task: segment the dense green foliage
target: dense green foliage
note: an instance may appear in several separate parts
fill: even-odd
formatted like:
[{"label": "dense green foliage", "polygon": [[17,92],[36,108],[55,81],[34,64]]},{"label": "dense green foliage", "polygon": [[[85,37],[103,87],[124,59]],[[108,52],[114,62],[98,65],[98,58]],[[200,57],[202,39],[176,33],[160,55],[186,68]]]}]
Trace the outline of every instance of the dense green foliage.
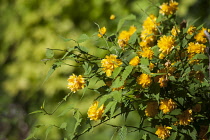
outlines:
[{"label": "dense green foliage", "polygon": [[[88,3],[81,0],[69,0],[53,1],[29,0],[31,1],[19,0],[15,1],[11,0],[1,0],[0,11],[1,18],[0,27],[1,31],[0,38],[1,43],[0,52],[0,65],[1,69],[0,84],[1,105],[0,109],[1,115],[1,127],[0,138],[17,139],[24,139],[30,132],[35,132],[34,129],[39,128],[35,137],[42,139],[46,138],[57,140],[69,135],[66,130],[72,129],[75,118],[68,118],[73,112],[67,113],[71,108],[68,103],[73,103],[78,106],[81,112],[85,112],[91,101],[87,95],[83,96],[82,92],[74,95],[74,99],[70,99],[60,106],[56,116],[51,117],[40,115],[29,116],[28,114],[33,111],[39,109],[45,99],[47,110],[53,111],[58,102],[64,98],[68,92],[66,78],[73,72],[80,73],[62,63],[62,68],[58,67],[51,77],[45,81],[45,78],[52,62],[47,62],[46,66],[43,60],[45,57],[45,52],[46,48],[55,49],[66,49],[77,44],[71,41],[66,42],[63,38],[71,38],[77,40],[84,33],[91,37],[97,32],[98,28],[94,22],[101,26],[109,26],[109,33],[116,32],[116,29],[118,21],[131,13],[137,16],[138,22],[142,22],[142,18],[146,16],[144,10],[148,12],[155,11],[149,1],[131,1],[127,0],[123,2],[118,0],[109,1],[109,0],[100,1],[96,0],[90,0]],[[180,15],[188,19],[193,20],[200,16],[199,22],[202,23],[209,19],[207,7],[200,13],[193,9],[197,7],[209,6],[204,0],[202,1],[181,3],[181,9],[184,9]],[[96,134],[105,128],[99,128],[92,134],[88,134],[87,137],[94,136],[94,139],[101,139],[101,135],[115,136],[109,126],[104,126],[109,128],[101,134]],[[82,46],[87,46],[95,54],[97,50],[92,49],[95,44],[89,41]],[[111,14],[115,14],[118,18],[113,21],[108,20]],[[59,125],[59,129],[51,127],[52,122]],[[56,58],[61,58],[62,52],[54,54]],[[122,119],[117,119],[113,123],[119,124]],[[80,101],[88,103],[80,106]],[[33,127],[38,124],[43,124],[46,126],[42,126]],[[92,93],[92,97],[96,97],[97,93]],[[129,123],[136,123],[131,119]],[[191,13],[187,12],[190,8]],[[194,17],[195,13],[199,14]],[[120,131],[124,131],[123,127]],[[139,136],[132,136],[134,138]],[[63,113],[63,115],[58,115]]]}]

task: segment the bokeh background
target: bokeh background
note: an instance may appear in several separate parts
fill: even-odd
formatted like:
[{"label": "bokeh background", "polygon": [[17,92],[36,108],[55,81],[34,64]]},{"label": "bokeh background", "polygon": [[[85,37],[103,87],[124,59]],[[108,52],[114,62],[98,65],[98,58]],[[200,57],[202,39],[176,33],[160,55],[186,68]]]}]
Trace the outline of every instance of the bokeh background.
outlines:
[{"label": "bokeh background", "polygon": [[[73,68],[64,65],[56,70],[50,78],[44,84],[43,82],[53,62],[45,63],[41,60],[45,59],[46,48],[50,48],[65,49],[70,46],[75,46],[74,42],[65,42],[60,36],[77,40],[81,34],[86,34],[93,37],[97,32],[98,28],[95,23],[101,26],[106,26],[108,34],[115,33],[118,21],[122,18],[131,14],[136,15],[139,26],[148,14],[153,13],[158,14],[158,8],[153,5],[159,2],[162,4],[163,0],[72,0],[61,0],[57,1],[51,0],[1,0],[0,3],[0,140],[20,140],[24,139],[30,134],[36,131],[34,139],[45,139],[46,135],[46,130],[50,124],[60,125],[63,121],[67,123],[67,129],[62,129],[52,128],[47,138],[50,140],[60,140],[69,135],[69,131],[73,125],[75,121],[72,117],[72,112],[68,112],[60,118],[58,115],[63,110],[73,104],[79,108],[85,114],[92,101],[98,94],[88,91],[84,96],[79,92],[70,97],[65,103],[61,105],[58,111],[52,116],[36,114],[30,116],[29,113],[39,109],[45,100],[47,110],[52,111],[58,103],[69,91],[66,87],[68,75],[79,72]],[[210,28],[210,0],[180,0],[179,10],[177,13],[180,22],[184,19],[190,22],[197,20],[196,25],[204,23],[205,27]],[[106,125],[99,127],[92,132],[81,137],[80,139],[83,140],[90,138],[93,140],[105,140],[115,138],[114,129]],[[93,47],[97,41],[92,40],[81,44],[94,53]],[[128,123],[135,124],[134,120],[135,114],[132,114]],[[136,140],[139,136],[132,133],[128,137]],[[109,123],[121,123],[123,118],[119,118]],[[111,14],[117,15],[115,20],[109,19]],[[40,127],[37,131],[35,130],[39,124],[44,126]]]}]

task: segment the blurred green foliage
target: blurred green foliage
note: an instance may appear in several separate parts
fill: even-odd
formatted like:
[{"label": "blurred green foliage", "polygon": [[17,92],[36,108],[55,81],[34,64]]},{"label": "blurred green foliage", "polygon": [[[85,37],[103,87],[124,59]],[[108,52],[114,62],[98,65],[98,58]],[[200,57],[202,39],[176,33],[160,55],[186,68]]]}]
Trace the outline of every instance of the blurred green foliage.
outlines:
[{"label": "blurred green foliage", "polygon": [[[68,93],[68,89],[66,88],[68,76],[75,71],[67,66],[63,66],[59,69],[44,83],[43,82],[48,71],[51,65],[50,63],[45,64],[41,60],[45,58],[45,54],[46,48],[66,49],[68,47],[74,46],[74,42],[66,42],[62,40],[60,36],[67,38],[76,39],[83,33],[87,34],[91,36],[97,32],[98,28],[94,22],[102,26],[106,26],[109,32],[116,32],[116,27],[119,20],[125,16],[131,14],[135,14],[141,23],[150,11],[158,10],[153,6],[159,0],[91,0],[87,1],[83,0],[62,0],[58,1],[48,0],[1,0],[0,5],[0,28],[1,32],[0,37],[0,105],[0,139],[18,140],[26,138],[30,131],[34,132],[35,125],[40,124],[47,125],[38,131],[37,135],[40,139],[44,139],[46,135],[45,131],[48,127],[47,124],[60,124],[65,119],[68,125],[67,129],[71,129],[71,122],[75,120],[68,119],[68,115],[71,115],[71,112],[59,118],[55,114],[55,117],[33,115],[27,115],[31,112],[38,109],[44,100],[46,101],[46,108],[53,110],[58,102]],[[192,21],[200,17],[199,24],[206,21],[206,27],[210,26],[209,8],[210,4],[209,0],[188,0],[184,1],[180,1],[180,11],[179,15],[184,19]],[[85,94],[84,98],[81,99],[82,93],[78,93],[59,108],[67,108],[70,102],[75,104],[80,110],[85,112],[91,103],[88,99],[88,96],[95,96],[96,93]],[[106,125],[105,129],[101,127],[92,134],[88,134],[87,137],[95,137],[92,139],[108,139],[101,135],[108,135],[114,138],[114,130],[110,130]],[[56,129],[52,128],[52,132],[48,135],[48,139],[53,140],[57,140],[69,134],[64,134],[62,129]],[[111,14],[115,14],[117,18],[112,21],[108,19]],[[84,45],[88,46],[95,45],[92,41]],[[79,106],[81,100],[87,104]],[[117,124],[121,120],[116,120]],[[133,136],[134,139],[139,136]],[[94,52],[96,50],[90,50]]]}]

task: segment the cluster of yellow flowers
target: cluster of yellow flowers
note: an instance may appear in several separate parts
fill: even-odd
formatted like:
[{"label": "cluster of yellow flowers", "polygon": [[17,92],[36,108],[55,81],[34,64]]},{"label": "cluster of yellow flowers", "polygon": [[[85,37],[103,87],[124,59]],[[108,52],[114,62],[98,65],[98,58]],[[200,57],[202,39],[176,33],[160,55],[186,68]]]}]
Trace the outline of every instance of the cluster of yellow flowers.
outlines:
[{"label": "cluster of yellow flowers", "polygon": [[[180,58],[187,58],[190,66],[192,62],[196,62],[191,60],[196,54],[204,54],[205,52],[207,39],[203,31],[210,31],[206,28],[198,29],[191,25],[188,29],[184,31],[181,26],[168,26],[166,36],[164,29],[162,34],[160,27],[161,22],[157,22],[157,17],[153,15],[149,15],[143,23],[143,28],[139,35],[137,46],[136,48],[132,48],[133,54],[129,57],[128,61],[124,61],[124,57],[120,58],[122,55],[111,54],[107,54],[104,59],[100,59],[99,69],[102,70],[103,76],[105,76],[106,86],[110,87],[113,79],[109,81],[112,77],[113,71],[117,68],[126,66],[125,71],[127,67],[132,68],[132,83],[135,83],[135,90],[141,89],[143,91],[147,91],[152,84],[156,85],[161,89],[172,88],[169,85],[174,81],[170,82],[170,78],[175,79],[180,76],[175,66],[179,62],[183,60]],[[164,116],[168,115],[174,110],[180,109],[177,100],[167,95],[161,96],[159,100],[154,102],[154,98],[149,100],[144,111],[147,117],[154,118],[159,113]],[[196,104],[192,109],[187,106],[183,106],[183,112],[178,115],[174,115],[178,121],[170,125],[189,125],[193,120],[193,112],[196,113],[201,111],[201,104]],[[134,26],[130,26],[128,31],[124,30],[118,34],[117,42],[122,52],[130,45],[129,40],[131,37],[138,29]],[[82,75],[76,76],[74,74],[68,78],[68,83],[67,87],[74,93],[80,89],[85,88],[85,80]],[[99,102],[95,101],[90,107],[87,114],[90,120],[101,120],[106,106],[103,104],[98,108]],[[164,3],[159,7],[160,9],[159,13],[165,16],[169,17],[174,14],[178,8],[178,3],[172,0],[168,3]],[[170,127],[160,124],[155,133],[159,138],[163,140],[170,136]],[[204,79],[204,74],[200,71],[197,70],[190,73],[198,80],[202,82]],[[183,34],[190,37],[189,41],[191,41],[180,47],[180,42],[179,34]],[[98,37],[106,37],[106,27],[101,27],[98,32]],[[122,81],[126,84],[117,88],[112,88],[112,91],[118,91],[126,89],[126,85],[129,81]],[[141,70],[143,61],[147,61],[146,67],[153,73],[150,73],[145,70]],[[115,15],[110,15],[111,20],[115,19]],[[170,58],[172,53],[175,58],[173,59]],[[158,61],[154,61],[155,57]],[[133,69],[136,69],[135,73]]]},{"label": "cluster of yellow flowers", "polygon": [[127,31],[125,30],[120,33],[118,37],[118,43],[121,48],[124,49],[125,46],[128,45],[128,42],[130,38],[133,34],[134,33],[136,32],[136,27],[135,26],[131,26],[129,30],[130,31]]},{"label": "cluster of yellow flowers", "polygon": [[110,56],[106,56],[106,59],[104,59],[101,61],[102,67],[108,77],[111,76],[111,75],[115,68],[120,67],[118,66],[122,65],[122,61],[119,59],[117,59],[117,55],[111,54]]}]

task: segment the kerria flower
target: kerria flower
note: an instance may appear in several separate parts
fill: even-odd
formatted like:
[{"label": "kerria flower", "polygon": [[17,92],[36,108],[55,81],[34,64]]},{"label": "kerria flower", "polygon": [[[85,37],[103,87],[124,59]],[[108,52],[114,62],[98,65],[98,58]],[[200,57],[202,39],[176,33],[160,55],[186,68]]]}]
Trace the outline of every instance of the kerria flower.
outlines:
[{"label": "kerria flower", "polygon": [[89,120],[96,120],[94,121],[99,120],[100,120],[104,112],[105,107],[103,106],[105,105],[101,105],[98,109],[98,101],[95,101],[90,107],[87,114],[89,115],[87,116],[91,119]]},{"label": "kerria flower", "polygon": [[177,107],[176,103],[171,99],[161,99],[160,105],[159,109],[163,111],[164,115],[165,114],[172,111],[173,110]]},{"label": "kerria flower", "polygon": [[158,103],[154,101],[150,102],[149,103],[148,101],[147,106],[145,110],[145,112],[146,116],[150,117],[154,117],[158,112]]},{"label": "kerria flower", "polygon": [[195,34],[196,29],[197,28],[191,25],[188,29],[187,32],[187,34],[192,35],[193,35],[194,32]]},{"label": "kerria flower", "polygon": [[152,63],[150,63],[149,66],[150,71],[152,71],[154,69],[155,65]]},{"label": "kerria flower", "polygon": [[141,74],[137,79],[137,83],[143,87],[143,88],[147,88],[152,82],[150,75],[146,74]]},{"label": "kerria flower", "polygon": [[140,60],[138,56],[136,56],[130,60],[129,64],[133,66],[137,66],[139,64]]},{"label": "kerria flower", "polygon": [[160,11],[159,12],[163,15],[171,15],[175,13],[178,9],[178,3],[172,0],[168,3],[163,3],[160,7]]},{"label": "kerria flower", "polygon": [[163,127],[162,124],[158,126],[155,127],[157,127],[157,131],[155,133],[158,137],[159,138],[163,140],[164,140],[168,137],[170,136],[170,129],[173,129],[170,127],[168,127],[164,125]]},{"label": "kerria flower", "polygon": [[163,75],[158,77],[159,79],[158,80],[159,85],[160,83],[160,87],[167,87],[168,79],[166,75]]},{"label": "kerria flower", "polygon": [[151,47],[153,46],[155,41],[156,41],[156,37],[155,34],[156,36],[158,29],[157,31],[157,26],[158,26],[161,24],[156,22],[157,19],[158,18],[153,15],[150,15],[150,16],[146,18],[146,19],[143,23],[143,30],[142,30],[140,38],[141,38],[141,43],[140,41],[139,45],[144,48],[145,47]]},{"label": "kerria flower", "polygon": [[99,32],[98,35],[98,37],[102,38],[101,37],[106,33],[106,29],[107,28],[103,27],[101,28],[100,28],[98,32]]},{"label": "kerria flower", "polygon": [[111,75],[115,68],[120,67],[118,66],[122,65],[122,63],[121,59],[117,59],[117,55],[112,54],[109,56],[104,57],[107,59],[104,59],[101,61],[102,67],[108,77],[111,76]]},{"label": "kerria flower", "polygon": [[141,56],[144,57],[145,57],[149,59],[152,59],[154,54],[153,50],[149,49],[151,48],[146,48],[144,49],[143,50],[143,51],[137,53]]},{"label": "kerria flower", "polygon": [[118,37],[118,43],[120,47],[124,49],[125,46],[127,45],[130,38],[136,30],[136,27],[135,26],[131,26],[129,29],[129,31],[127,31],[125,30],[120,33]]},{"label": "kerria flower", "polygon": [[171,29],[171,33],[173,36],[177,36],[178,34],[179,32],[180,34],[180,30],[177,26],[173,26],[172,31]]},{"label": "kerria flower", "polygon": [[177,117],[179,120],[179,122],[177,122],[181,125],[189,125],[191,121],[192,122],[193,121],[192,114],[192,110],[190,109],[188,109],[183,112],[181,113],[183,114],[177,115]]},{"label": "kerria flower", "polygon": [[206,43],[207,42],[206,35],[205,35],[204,31],[208,29],[205,28],[203,28],[200,30],[199,31],[194,37],[195,38],[197,42],[202,43]]},{"label": "kerria flower", "polygon": [[174,47],[175,45],[175,38],[174,40],[173,36],[167,36],[163,35],[165,36],[160,37],[160,39],[159,39],[157,44],[160,49],[158,50],[162,52],[161,53],[165,54],[169,54]]},{"label": "kerria flower", "polygon": [[73,93],[74,91],[74,93],[80,89],[83,89],[85,85],[85,80],[81,75],[77,76],[74,74],[70,76],[69,77],[67,81],[68,81],[67,89],[68,87]]},{"label": "kerria flower", "polygon": [[114,20],[116,17],[113,13],[110,17],[110,20]]},{"label": "kerria flower", "polygon": [[188,45],[187,50],[188,53],[195,54],[204,53],[206,46],[207,45],[192,42],[191,41]]}]

